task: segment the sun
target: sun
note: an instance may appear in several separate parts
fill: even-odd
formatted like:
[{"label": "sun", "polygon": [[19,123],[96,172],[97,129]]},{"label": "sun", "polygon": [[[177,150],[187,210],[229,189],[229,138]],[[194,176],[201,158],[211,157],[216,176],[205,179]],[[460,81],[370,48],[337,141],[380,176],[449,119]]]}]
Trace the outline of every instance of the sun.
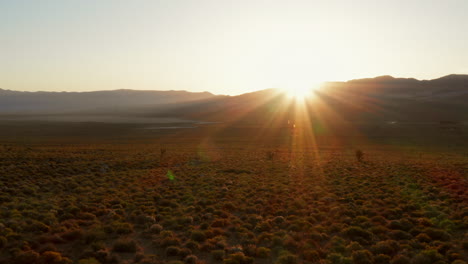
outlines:
[{"label": "sun", "polygon": [[280,84],[278,90],[282,93],[288,98],[297,101],[307,101],[316,97],[315,91],[319,91],[323,84],[323,82],[319,82],[303,81],[297,80],[295,81],[286,81]]},{"label": "sun", "polygon": [[313,95],[313,91],[315,90],[314,86],[289,86],[291,87],[284,88],[282,89],[286,95],[290,98],[297,100],[305,100],[309,98]]},{"label": "sun", "polygon": [[297,88],[289,89],[287,91],[288,96],[293,98],[297,100],[303,100],[310,96],[312,89],[311,88],[303,87],[295,87]]}]

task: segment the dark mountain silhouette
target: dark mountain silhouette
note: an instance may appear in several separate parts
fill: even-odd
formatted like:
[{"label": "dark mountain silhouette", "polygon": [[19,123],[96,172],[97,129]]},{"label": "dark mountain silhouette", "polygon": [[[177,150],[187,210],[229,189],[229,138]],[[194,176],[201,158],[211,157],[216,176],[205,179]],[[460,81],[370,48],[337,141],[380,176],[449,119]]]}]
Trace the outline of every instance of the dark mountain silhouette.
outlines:
[{"label": "dark mountain silhouette", "polygon": [[[358,79],[345,82],[332,82],[324,83],[321,88],[315,91],[313,98],[306,103],[310,117],[324,119],[333,122],[341,121],[366,122],[393,120],[419,122],[438,122],[442,120],[468,121],[468,75],[449,75],[444,77],[432,80],[417,80],[413,78],[396,78],[389,76],[382,76],[374,78]],[[272,120],[280,118],[291,118],[295,103],[285,104],[286,96],[273,89],[268,89],[232,97],[216,98],[179,105],[160,111],[156,111],[155,115],[174,115],[205,120],[225,122],[230,119],[238,122],[253,123],[272,122]]]},{"label": "dark mountain silhouette", "polygon": [[81,111],[100,111],[119,110],[144,107],[158,105],[186,102],[216,97],[208,92],[204,92],[196,93],[184,91],[156,91],[130,90],[126,89],[107,91],[83,92],[23,92],[0,89],[0,113],[67,113]]},{"label": "dark mountain silhouette", "polygon": [[[215,96],[209,93],[193,93],[182,91],[143,91],[125,90],[90,92],[79,93],[75,92],[18,92],[0,89],[0,113],[36,113],[40,112],[57,113],[83,113],[146,116],[144,117],[174,117],[196,120],[259,125],[279,123],[283,124],[295,116],[295,102],[277,89],[267,89],[235,96]],[[417,122],[468,121],[468,75],[449,75],[433,80],[417,80],[413,78],[396,78],[389,76],[352,80],[345,82],[328,82],[323,84],[305,104],[304,110],[311,119],[329,122],[365,122],[400,121]]]}]

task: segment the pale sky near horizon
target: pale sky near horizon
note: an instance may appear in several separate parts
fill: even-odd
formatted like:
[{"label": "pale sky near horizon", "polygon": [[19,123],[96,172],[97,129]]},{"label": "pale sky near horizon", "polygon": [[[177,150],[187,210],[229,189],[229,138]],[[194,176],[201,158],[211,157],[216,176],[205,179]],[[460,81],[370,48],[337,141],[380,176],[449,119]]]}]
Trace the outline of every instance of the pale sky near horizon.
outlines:
[{"label": "pale sky near horizon", "polygon": [[131,0],[41,0],[0,0],[0,88],[27,91],[78,91],[131,89],[208,91],[218,94],[236,94],[268,88],[285,88],[299,86],[311,86],[323,81],[339,81],[383,75],[432,79],[453,73],[468,73],[468,0],[358,0],[352,1],[324,0],[310,1],[241,0],[235,1],[213,0]]}]

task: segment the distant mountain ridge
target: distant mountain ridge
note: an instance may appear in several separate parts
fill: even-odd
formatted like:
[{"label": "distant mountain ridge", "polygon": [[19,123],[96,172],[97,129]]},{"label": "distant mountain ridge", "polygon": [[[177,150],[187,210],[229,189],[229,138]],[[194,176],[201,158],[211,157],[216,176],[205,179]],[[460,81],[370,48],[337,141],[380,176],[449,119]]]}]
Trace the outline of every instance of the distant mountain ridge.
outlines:
[{"label": "distant mountain ridge", "polygon": [[[158,117],[173,117],[197,120],[221,122],[244,122],[257,124],[281,118],[290,118],[292,109],[284,103],[287,97],[276,89],[266,89],[236,96],[214,95],[208,92],[196,93],[184,91],[152,91],[122,90],[87,92],[19,92],[0,89],[0,114],[19,113],[30,114],[51,113],[55,114],[72,113],[131,115]],[[373,78],[357,79],[344,82],[327,82],[314,92],[316,100],[307,103],[311,117],[333,120],[340,119],[355,122],[394,120],[417,122],[437,122],[445,120],[468,121],[468,75],[453,74],[430,80],[419,80],[412,78],[396,78],[386,75]]]},{"label": "distant mountain ridge", "polygon": [[453,74],[430,80],[419,80],[412,78],[397,78],[387,75],[373,78],[357,79],[344,82],[336,82],[326,83],[324,87],[343,89],[357,93],[364,93],[370,96],[375,96],[379,98],[386,97],[395,97],[419,100],[435,101],[440,100],[451,100],[455,103],[468,99],[468,75],[460,74]]},{"label": "distant mountain ridge", "polygon": [[17,113],[30,112],[34,113],[41,112],[47,113],[62,112],[68,112],[89,110],[120,109],[140,107],[147,107],[157,105],[187,102],[217,97],[209,92],[166,91],[140,90],[132,90],[126,89],[103,91],[81,92],[23,92],[0,89],[0,113]]},{"label": "distant mountain ridge", "polygon": [[[391,76],[381,76],[373,78],[351,80],[346,82],[326,82],[318,90],[314,91],[315,99],[308,102],[308,112],[311,118],[328,120],[333,122],[339,119],[352,122],[368,122],[393,120],[415,122],[437,122],[445,120],[468,121],[468,75],[450,75],[432,80],[417,80],[413,78],[395,78]],[[284,106],[285,96],[272,88],[242,95],[194,102],[178,106],[164,112],[154,112],[155,115],[171,114],[187,118],[225,122],[227,117],[238,122],[246,122],[252,124],[259,124],[263,122],[272,122],[281,118],[290,118],[294,110],[289,106]],[[279,123],[286,121],[281,119]]]}]

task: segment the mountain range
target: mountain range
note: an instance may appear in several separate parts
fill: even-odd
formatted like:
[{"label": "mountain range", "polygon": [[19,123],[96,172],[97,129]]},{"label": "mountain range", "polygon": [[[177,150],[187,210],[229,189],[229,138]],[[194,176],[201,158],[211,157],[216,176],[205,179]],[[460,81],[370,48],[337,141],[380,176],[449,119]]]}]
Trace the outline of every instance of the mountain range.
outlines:
[{"label": "mountain range", "polygon": [[[415,79],[397,78],[389,76],[382,76],[374,78],[352,80],[345,82],[327,82],[314,91],[310,99],[305,101],[305,110],[312,119],[323,119],[329,122],[351,122],[398,121],[419,122],[462,121],[468,121],[468,75],[449,75],[438,79],[420,81]],[[294,114],[294,103],[284,94],[275,89],[268,89],[232,97],[212,98],[174,106],[163,111],[154,111],[154,115],[173,115],[212,121],[234,120],[246,123],[253,123],[272,122],[280,118],[291,119]],[[277,122],[285,122],[284,119]]]},{"label": "mountain range", "polygon": [[138,90],[125,89],[105,91],[81,92],[23,92],[0,89],[0,113],[68,113],[84,111],[103,111],[138,108],[143,107],[159,105],[163,105],[200,100],[217,97],[209,92],[166,91]]},{"label": "mountain range", "polygon": [[[21,92],[0,89],[0,114],[55,114],[74,113],[128,115],[155,117],[174,117],[197,120],[223,122],[231,121],[255,124],[274,120],[294,118],[294,107],[298,104],[277,89],[268,89],[235,96],[214,95],[208,92],[196,93],[184,91],[151,91],[123,90],[88,92]],[[411,78],[396,78],[389,76],[352,80],[345,82],[327,82],[313,92],[312,96],[305,103],[305,110],[311,118],[338,121],[367,122],[388,120],[428,122],[451,121],[468,121],[468,75],[457,75],[453,74],[432,80],[418,80]]]}]

